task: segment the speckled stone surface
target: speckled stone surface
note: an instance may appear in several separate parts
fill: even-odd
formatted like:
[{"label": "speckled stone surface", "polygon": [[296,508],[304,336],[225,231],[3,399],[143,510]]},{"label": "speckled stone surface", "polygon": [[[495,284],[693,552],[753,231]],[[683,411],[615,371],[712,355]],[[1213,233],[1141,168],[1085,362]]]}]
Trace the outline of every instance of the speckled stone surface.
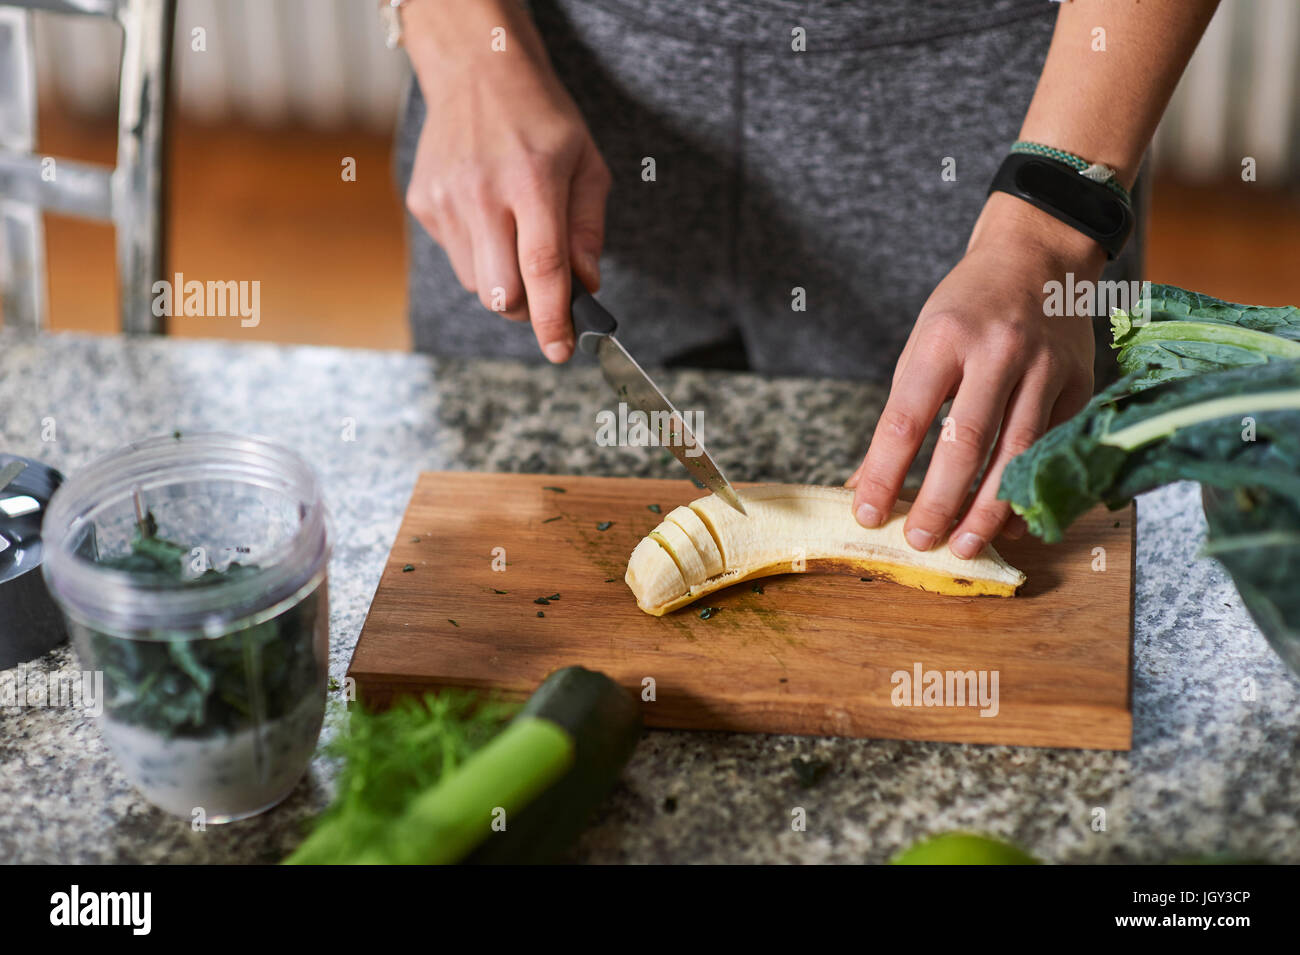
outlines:
[{"label": "speckled stone surface", "polygon": [[[1196,556],[1204,529],[1195,486],[1176,486],[1143,497],[1139,504],[1133,750],[1130,754],[906,742],[653,731],[646,734],[618,789],[570,855],[577,862],[876,862],[932,831],[966,827],[1008,838],[1048,860],[1060,862],[1160,862],[1191,854],[1221,853],[1300,863],[1300,687],[1259,635],[1220,566]],[[343,676],[417,472],[439,468],[676,477],[676,465],[645,449],[600,448],[593,442],[595,413],[611,403],[594,367],[530,368],[495,362],[448,363],[409,354],[188,341],[52,336],[24,338],[0,331],[0,448],[45,460],[68,473],[131,439],[162,433],[215,429],[262,433],[300,451],[320,471],[337,534],[331,568],[331,674]],[[332,795],[331,767],[320,758],[286,802],[258,818],[199,832],[143,802],[120,774],[90,718],[68,708],[0,708],[0,862],[274,862],[298,844],[305,823]],[[839,482],[859,461],[884,394],[864,384],[680,372],[662,376],[678,404],[705,412],[704,438],[732,479]],[[827,762],[830,768],[817,785],[802,789],[790,763],[794,757]],[[38,670],[74,666],[66,646],[36,662]],[[793,808],[806,809],[807,830],[791,831]],[[355,422],[355,441],[344,441],[345,419]],[[1099,809],[1105,811],[1105,832],[1092,829]],[[41,439],[52,418],[56,440]]]}]

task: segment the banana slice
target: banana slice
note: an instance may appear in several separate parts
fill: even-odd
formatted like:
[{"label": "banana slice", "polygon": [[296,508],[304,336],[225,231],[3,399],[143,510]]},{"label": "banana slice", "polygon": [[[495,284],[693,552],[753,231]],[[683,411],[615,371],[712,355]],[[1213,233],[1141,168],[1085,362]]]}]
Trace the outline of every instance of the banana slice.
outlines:
[{"label": "banana slice", "polygon": [[881,528],[865,529],[851,516],[852,489],[803,485],[772,485],[739,491],[749,516],[742,515],[713,494],[676,509],[633,550],[625,577],[642,610],[658,617],[720,589],[750,578],[820,569],[843,569],[884,578],[912,587],[948,595],[979,596],[1013,596],[1026,578],[989,547],[969,561],[956,557],[942,543],[927,552],[917,552],[904,540],[905,502]]}]

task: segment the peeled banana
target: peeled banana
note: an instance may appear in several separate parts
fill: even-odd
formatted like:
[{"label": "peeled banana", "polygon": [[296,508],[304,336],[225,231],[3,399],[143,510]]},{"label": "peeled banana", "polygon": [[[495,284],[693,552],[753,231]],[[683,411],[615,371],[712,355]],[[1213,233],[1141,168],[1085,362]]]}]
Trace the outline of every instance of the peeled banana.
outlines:
[{"label": "peeled banana", "polygon": [[748,515],[742,515],[713,494],[675,509],[635,547],[624,576],[642,610],[658,617],[717,590],[751,578],[816,569],[848,569],[939,594],[1013,596],[1026,577],[1010,565],[990,546],[973,559],[960,559],[942,545],[923,553],[912,548],[902,536],[907,506],[904,502],[881,528],[867,529],[858,524],[851,514],[852,489],[805,485],[770,485],[739,491]]}]

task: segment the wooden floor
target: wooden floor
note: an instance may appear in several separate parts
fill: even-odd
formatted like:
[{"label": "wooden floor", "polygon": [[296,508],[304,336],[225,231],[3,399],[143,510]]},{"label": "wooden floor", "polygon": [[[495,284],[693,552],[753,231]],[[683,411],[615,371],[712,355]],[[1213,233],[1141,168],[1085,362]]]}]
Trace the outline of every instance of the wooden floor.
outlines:
[{"label": "wooden floor", "polygon": [[[406,320],[402,207],[391,178],[391,138],[364,131],[325,132],[296,129],[259,129],[235,125],[204,126],[182,121],[173,126],[170,268],[203,280],[260,280],[260,326],[246,329],[230,318],[178,318],[171,331],[179,336],[224,337],[401,349],[411,347]],[[1159,179],[1154,190],[1148,266],[1148,277],[1237,301],[1258,304],[1300,304],[1300,191],[1274,193],[1257,185],[1232,181],[1212,187],[1193,187]],[[117,331],[113,236],[110,226],[47,215],[51,327],[106,332]],[[115,129],[110,125],[74,121],[48,110],[42,116],[40,147],[44,154],[112,163]],[[344,157],[356,158],[357,182],[345,182],[340,175]]]}]

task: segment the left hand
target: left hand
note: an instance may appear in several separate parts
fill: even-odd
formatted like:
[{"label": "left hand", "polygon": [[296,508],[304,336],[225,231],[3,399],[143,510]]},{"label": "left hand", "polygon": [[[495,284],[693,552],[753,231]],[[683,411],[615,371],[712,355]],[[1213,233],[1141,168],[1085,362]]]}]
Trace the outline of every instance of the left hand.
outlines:
[{"label": "left hand", "polygon": [[[951,532],[949,548],[960,558],[974,557],[1007,525],[1010,504],[996,499],[1003,467],[1051,428],[1080,410],[1092,395],[1094,344],[1091,316],[1046,316],[1044,283],[1066,281],[1066,272],[1073,272],[1075,283],[1099,279],[1106,257],[1099,244],[1027,203],[1003,193],[993,193],[976,224],[966,254],[937,287],[923,307],[895,369],[891,391],[862,464],[846,484],[855,489],[853,512],[863,526],[879,526],[891,512],[908,470],[940,406],[951,397],[953,402],[923,484],[904,524],[907,541],[918,550],[928,550]],[[987,459],[988,466],[969,506],[954,529],[952,525]],[[1018,517],[1006,530],[1010,537],[1024,532]]]}]

